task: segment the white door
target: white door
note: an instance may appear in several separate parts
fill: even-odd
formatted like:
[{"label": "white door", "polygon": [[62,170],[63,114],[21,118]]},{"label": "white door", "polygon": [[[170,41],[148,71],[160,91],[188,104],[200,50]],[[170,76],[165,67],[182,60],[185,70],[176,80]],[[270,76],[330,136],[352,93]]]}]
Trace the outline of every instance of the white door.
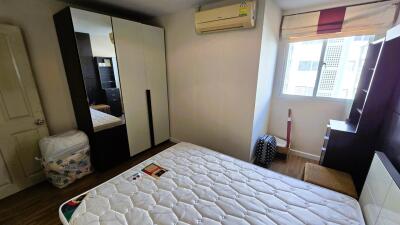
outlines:
[{"label": "white door", "polygon": [[43,180],[44,176],[39,162],[33,158],[40,157],[38,142],[40,138],[48,135],[48,130],[44,121],[44,117],[40,101],[32,74],[26,50],[21,32],[18,27],[0,24],[0,199],[19,191]]},{"label": "white door", "polygon": [[143,44],[145,60],[145,69],[147,81],[147,87],[151,93],[151,100],[153,124],[154,139],[155,145],[162,143],[170,138],[169,129],[169,120],[168,97],[166,70],[164,35],[164,29],[157,27],[147,25],[143,25]]},{"label": "white door", "polygon": [[123,19],[112,17],[113,29],[121,86],[122,96],[125,114],[128,137],[130,152],[130,156],[135,155],[151,147],[149,121],[147,105],[147,99],[146,95],[147,83],[145,72],[145,66],[143,48],[143,38],[142,36],[143,24]]}]

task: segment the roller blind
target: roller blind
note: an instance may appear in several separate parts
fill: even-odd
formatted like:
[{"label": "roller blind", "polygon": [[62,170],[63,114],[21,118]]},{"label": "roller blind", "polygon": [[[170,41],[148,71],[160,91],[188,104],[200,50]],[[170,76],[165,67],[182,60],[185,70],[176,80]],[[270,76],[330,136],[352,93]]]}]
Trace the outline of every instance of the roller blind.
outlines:
[{"label": "roller blind", "polygon": [[392,27],[396,19],[397,15],[399,0],[395,0],[391,1],[387,1],[347,7],[342,7],[306,13],[284,16],[283,19],[281,29],[281,38],[289,41],[290,42],[311,40],[329,38],[342,37],[360,35],[375,35],[384,34],[388,29]]}]

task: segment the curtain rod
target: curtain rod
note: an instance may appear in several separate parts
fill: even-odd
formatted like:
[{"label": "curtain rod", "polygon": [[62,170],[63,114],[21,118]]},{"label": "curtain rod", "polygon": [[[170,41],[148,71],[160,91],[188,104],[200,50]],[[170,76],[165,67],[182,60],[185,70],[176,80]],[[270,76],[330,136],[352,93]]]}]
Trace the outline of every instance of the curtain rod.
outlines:
[{"label": "curtain rod", "polygon": [[[375,1],[362,3],[355,4],[342,6],[334,7],[331,8],[346,7],[350,7],[363,5],[367,5],[377,3],[391,1],[393,0],[377,0],[379,1]],[[287,16],[291,16],[305,14],[309,13],[318,12],[322,10],[322,9],[320,10],[314,10],[305,12],[295,13],[287,15],[283,15],[283,17]]]}]

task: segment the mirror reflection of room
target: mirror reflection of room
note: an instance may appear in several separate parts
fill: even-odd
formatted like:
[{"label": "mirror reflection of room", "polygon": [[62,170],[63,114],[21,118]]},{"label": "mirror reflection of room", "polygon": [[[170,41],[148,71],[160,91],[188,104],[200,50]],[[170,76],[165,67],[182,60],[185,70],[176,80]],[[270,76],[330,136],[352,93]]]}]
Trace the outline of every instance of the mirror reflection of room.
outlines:
[{"label": "mirror reflection of room", "polygon": [[123,110],[120,87],[120,82],[116,57],[111,19],[109,16],[93,13],[77,9],[72,9],[72,16],[76,40],[78,48],[84,82],[92,120],[94,131],[99,131],[120,125],[125,123],[124,110]]}]

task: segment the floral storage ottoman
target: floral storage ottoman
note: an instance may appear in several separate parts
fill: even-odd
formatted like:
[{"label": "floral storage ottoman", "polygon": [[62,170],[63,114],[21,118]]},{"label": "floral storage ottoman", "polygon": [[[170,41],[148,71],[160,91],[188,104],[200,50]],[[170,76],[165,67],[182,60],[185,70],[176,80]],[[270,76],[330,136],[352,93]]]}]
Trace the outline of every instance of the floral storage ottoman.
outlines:
[{"label": "floral storage ottoman", "polygon": [[72,183],[76,180],[92,172],[92,169],[90,161],[90,148],[88,138],[82,131],[74,130],[61,134],[43,138],[39,142],[39,144],[42,156],[41,162],[47,179],[55,186],[59,188],[63,188]]}]

